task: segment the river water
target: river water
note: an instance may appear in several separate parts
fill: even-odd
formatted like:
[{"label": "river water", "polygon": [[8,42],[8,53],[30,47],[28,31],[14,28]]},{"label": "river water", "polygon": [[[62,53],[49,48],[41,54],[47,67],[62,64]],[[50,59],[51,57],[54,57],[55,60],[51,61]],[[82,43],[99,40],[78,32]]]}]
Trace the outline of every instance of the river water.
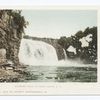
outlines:
[{"label": "river water", "polygon": [[21,63],[28,66],[27,67],[26,70],[28,74],[26,75],[25,82],[96,82],[97,80],[97,70],[96,65],[83,64],[79,59],[75,60],[75,61],[67,59],[67,56],[64,49],[65,57],[66,59],[59,61],[58,60],[55,48],[51,45],[48,44],[44,42],[39,41],[35,41],[26,39],[22,39],[20,47],[19,56],[20,63]]}]

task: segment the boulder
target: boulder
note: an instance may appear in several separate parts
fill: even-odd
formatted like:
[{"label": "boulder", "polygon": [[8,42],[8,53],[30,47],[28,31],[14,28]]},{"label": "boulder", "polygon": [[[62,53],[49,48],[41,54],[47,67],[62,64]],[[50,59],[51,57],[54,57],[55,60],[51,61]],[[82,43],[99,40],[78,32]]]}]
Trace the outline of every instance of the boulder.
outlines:
[{"label": "boulder", "polygon": [[4,49],[0,49],[0,63],[2,63],[6,62],[6,50]]}]

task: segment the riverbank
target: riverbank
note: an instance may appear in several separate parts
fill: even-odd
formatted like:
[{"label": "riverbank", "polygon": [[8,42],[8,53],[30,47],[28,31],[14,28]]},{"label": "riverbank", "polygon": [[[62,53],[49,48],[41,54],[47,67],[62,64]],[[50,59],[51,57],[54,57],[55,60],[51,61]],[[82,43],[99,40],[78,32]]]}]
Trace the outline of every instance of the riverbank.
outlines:
[{"label": "riverbank", "polygon": [[0,82],[20,82],[25,79],[25,73],[26,75],[25,70],[25,66],[19,66],[21,67],[16,67],[18,68],[14,69],[8,67],[7,69],[3,68],[0,68]]}]

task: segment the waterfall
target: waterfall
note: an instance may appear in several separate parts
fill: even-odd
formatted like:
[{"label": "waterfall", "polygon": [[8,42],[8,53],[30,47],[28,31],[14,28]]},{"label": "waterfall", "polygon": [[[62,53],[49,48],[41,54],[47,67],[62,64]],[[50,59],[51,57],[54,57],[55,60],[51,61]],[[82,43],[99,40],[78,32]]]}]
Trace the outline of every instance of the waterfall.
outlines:
[{"label": "waterfall", "polygon": [[47,43],[40,41],[26,39],[22,39],[20,46],[19,55],[19,59],[20,63],[27,65],[44,66],[56,66],[54,67],[59,66],[63,66],[61,67],[65,66],[63,67],[67,66],[65,67],[72,66],[76,67],[75,66],[77,67],[80,66],[85,66],[81,60],[80,59],[72,60],[70,58],[70,60],[67,58],[66,51],[63,49],[65,57],[65,59],[58,61],[57,53],[56,52],[55,48],[51,45]]},{"label": "waterfall", "polygon": [[41,41],[30,40],[26,39],[22,39],[19,52],[19,59],[20,63],[22,63],[28,65],[51,65],[55,63],[56,62],[58,62],[58,60],[55,48],[53,46]]},{"label": "waterfall", "polygon": [[64,54],[65,58],[66,61],[67,59],[67,55],[65,49],[63,49]]}]

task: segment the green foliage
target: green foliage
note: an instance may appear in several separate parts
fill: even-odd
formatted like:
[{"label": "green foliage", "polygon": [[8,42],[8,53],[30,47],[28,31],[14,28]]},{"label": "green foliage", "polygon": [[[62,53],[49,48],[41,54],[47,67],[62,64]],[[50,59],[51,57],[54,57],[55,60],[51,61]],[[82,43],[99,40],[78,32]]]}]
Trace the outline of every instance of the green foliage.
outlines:
[{"label": "green foliage", "polygon": [[1,16],[6,16],[6,13],[8,15],[9,19],[9,21],[7,18],[6,26],[8,22],[10,24],[7,26],[9,30],[10,29],[13,30],[10,28],[16,28],[17,32],[20,33],[24,33],[24,27],[25,29],[28,23],[27,21],[26,23],[24,16],[21,15],[21,10],[0,10],[0,16],[1,20],[5,18],[2,18],[3,17]]},{"label": "green foliage", "polygon": [[20,10],[16,10],[14,11],[13,11],[10,13],[13,18],[14,21],[17,26],[17,31],[20,33],[24,33],[24,28],[26,28],[27,22],[25,20],[24,16],[21,16],[21,11]]},{"label": "green foliage", "polygon": [[[79,31],[73,36],[69,37],[65,37],[65,36],[60,38],[58,41],[59,44],[65,49],[66,53],[70,59],[72,57],[68,54],[71,52],[67,51],[67,50],[70,45],[74,47],[75,49],[76,47],[76,54],[74,54],[73,58],[72,56],[73,60],[75,58],[82,58],[80,59],[84,60],[85,63],[97,63],[97,27],[89,28],[89,27],[85,29],[84,32],[80,31]],[[80,46],[83,44],[79,41],[81,38],[88,36],[87,35],[91,34],[92,35],[91,39],[92,37],[92,41],[88,42],[89,44],[89,46],[88,47],[84,47]]]},{"label": "green foliage", "polygon": [[71,40],[71,38],[70,37],[66,38],[65,36],[63,37],[61,37],[58,41],[59,44],[64,48],[68,48],[70,44]]},{"label": "green foliage", "polygon": [[84,35],[85,34],[81,31],[78,31],[75,35],[78,39],[82,38]]}]

